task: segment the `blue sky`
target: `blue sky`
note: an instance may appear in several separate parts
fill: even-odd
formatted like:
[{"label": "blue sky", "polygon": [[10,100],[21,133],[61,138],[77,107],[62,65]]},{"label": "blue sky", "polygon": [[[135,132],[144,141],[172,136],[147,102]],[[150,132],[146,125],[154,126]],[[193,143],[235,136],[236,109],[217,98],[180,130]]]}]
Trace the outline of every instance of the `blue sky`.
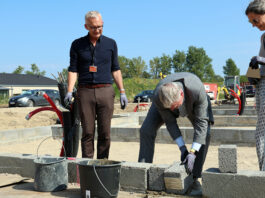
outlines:
[{"label": "blue sky", "polygon": [[51,77],[51,73],[56,74],[69,66],[69,51],[72,41],[87,34],[83,25],[86,12],[90,10],[97,10],[102,13],[104,24],[103,34],[116,40],[118,46],[119,54],[131,58],[141,56],[149,66],[149,60],[164,53],[172,56],[176,50],[188,51],[188,46],[203,47],[212,61],[213,68],[216,74],[223,76],[223,67],[228,58],[232,58],[240,69],[242,75],[245,75],[251,56],[258,55],[259,49],[261,32],[257,29],[252,27],[244,13],[246,8],[250,1],[246,0],[188,0],[184,1],[176,0],[135,0],[131,1],[119,0],[100,0],[96,1],[84,0],[47,0],[43,1],[29,0],[0,0],[0,7],[0,72],[12,72],[19,64],[29,71],[31,63],[36,63],[39,68],[46,71],[46,75]]}]

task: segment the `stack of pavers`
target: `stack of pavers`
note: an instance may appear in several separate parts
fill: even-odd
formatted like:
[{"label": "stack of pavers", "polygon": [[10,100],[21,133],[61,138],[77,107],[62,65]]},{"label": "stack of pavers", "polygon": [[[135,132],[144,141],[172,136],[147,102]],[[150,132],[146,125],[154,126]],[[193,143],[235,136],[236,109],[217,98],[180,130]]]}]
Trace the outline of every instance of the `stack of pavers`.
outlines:
[{"label": "stack of pavers", "polygon": [[204,197],[225,198],[229,197],[230,198],[260,198],[265,197],[265,190],[264,186],[265,180],[265,172],[259,171],[237,170],[237,149],[236,145],[221,145],[219,148],[219,168],[211,168],[203,172],[202,177],[202,183],[203,195]]}]

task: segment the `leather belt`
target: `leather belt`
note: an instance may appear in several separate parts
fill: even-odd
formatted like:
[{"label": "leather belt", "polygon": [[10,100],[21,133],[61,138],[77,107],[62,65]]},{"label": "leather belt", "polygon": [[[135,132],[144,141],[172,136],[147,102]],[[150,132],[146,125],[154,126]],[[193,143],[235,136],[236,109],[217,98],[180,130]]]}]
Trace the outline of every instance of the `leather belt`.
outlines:
[{"label": "leather belt", "polygon": [[79,88],[87,88],[91,89],[105,87],[109,87],[113,85],[111,84],[86,84],[84,85],[79,85]]}]

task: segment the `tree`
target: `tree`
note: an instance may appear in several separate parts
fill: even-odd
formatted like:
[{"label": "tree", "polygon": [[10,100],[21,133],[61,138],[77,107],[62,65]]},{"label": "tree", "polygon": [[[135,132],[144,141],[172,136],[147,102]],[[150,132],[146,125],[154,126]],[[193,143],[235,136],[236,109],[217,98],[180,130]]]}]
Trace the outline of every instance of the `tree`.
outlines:
[{"label": "tree", "polygon": [[215,75],[214,78],[215,79],[211,82],[224,82],[224,78],[223,77],[219,75]]},{"label": "tree", "polygon": [[142,58],[141,56],[140,56],[136,58],[132,58],[129,62],[129,66],[128,71],[129,77],[142,77],[144,72],[145,71],[147,70],[147,66],[145,62]]},{"label": "tree", "polygon": [[145,78],[150,79],[152,77],[151,74],[147,73],[149,72],[144,71],[142,77]]},{"label": "tree", "polygon": [[248,77],[244,75],[241,75],[240,78],[240,83],[248,82]]},{"label": "tree", "polygon": [[175,54],[173,55],[172,62],[172,66],[174,70],[174,72],[182,72],[186,71],[185,65],[186,59],[186,55],[184,51],[180,51],[176,50]]},{"label": "tree", "polygon": [[151,70],[151,74],[153,78],[157,78],[159,77],[160,67],[160,58],[158,57],[154,57],[153,59],[149,61],[150,68]]},{"label": "tree", "polygon": [[238,68],[237,67],[234,61],[230,58],[226,61],[226,65],[224,66],[223,67],[223,72],[225,76],[233,76],[240,75],[240,69]]},{"label": "tree", "polygon": [[16,74],[22,74],[24,70],[24,67],[20,66],[19,66],[11,73]]},{"label": "tree", "polygon": [[159,78],[159,73],[161,72],[164,74],[162,75],[167,75],[171,73],[172,65],[172,58],[168,55],[163,54],[161,57],[155,57],[149,62],[151,71],[153,78]]},{"label": "tree", "polygon": [[211,62],[212,60],[208,56],[203,48],[197,48],[193,46],[190,46],[186,55],[185,68],[186,71],[193,73],[199,77],[202,81],[212,81],[214,78],[214,71],[212,67]]},{"label": "tree", "polygon": [[168,55],[163,54],[161,58],[160,56],[160,64],[161,68],[160,72],[161,72],[165,75],[171,74],[172,64],[172,58]]},{"label": "tree", "polygon": [[122,74],[123,78],[128,78],[129,76],[129,65],[130,59],[129,59],[124,56],[119,56],[118,59],[119,64]]},{"label": "tree", "polygon": [[25,72],[26,74],[39,75],[44,76],[46,72],[44,71],[40,71],[37,65],[35,64],[31,64],[31,71],[27,71]]}]

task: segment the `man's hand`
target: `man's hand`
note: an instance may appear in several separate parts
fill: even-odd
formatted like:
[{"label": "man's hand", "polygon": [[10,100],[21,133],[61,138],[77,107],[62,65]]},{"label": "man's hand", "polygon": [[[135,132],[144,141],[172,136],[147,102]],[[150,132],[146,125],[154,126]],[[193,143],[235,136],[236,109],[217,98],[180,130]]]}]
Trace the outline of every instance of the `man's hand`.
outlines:
[{"label": "man's hand", "polygon": [[181,162],[183,162],[188,154],[189,154],[185,145],[184,145],[180,147],[181,155]]},{"label": "man's hand", "polygon": [[125,93],[120,93],[120,99],[121,109],[125,109],[126,105],[127,107],[128,101]]},{"label": "man's hand", "polygon": [[67,92],[66,97],[65,95],[64,102],[67,107],[70,103],[71,105],[72,99],[72,92]]},{"label": "man's hand", "polygon": [[253,69],[258,69],[259,68],[259,64],[264,65],[265,65],[265,58],[264,58],[260,56],[254,56],[253,58],[252,56],[251,62],[250,60],[249,67],[251,67]]},{"label": "man's hand", "polygon": [[183,162],[185,165],[186,170],[188,174],[191,174],[193,170],[194,165],[196,157],[196,155],[194,153],[190,152],[186,157],[184,161]]}]

